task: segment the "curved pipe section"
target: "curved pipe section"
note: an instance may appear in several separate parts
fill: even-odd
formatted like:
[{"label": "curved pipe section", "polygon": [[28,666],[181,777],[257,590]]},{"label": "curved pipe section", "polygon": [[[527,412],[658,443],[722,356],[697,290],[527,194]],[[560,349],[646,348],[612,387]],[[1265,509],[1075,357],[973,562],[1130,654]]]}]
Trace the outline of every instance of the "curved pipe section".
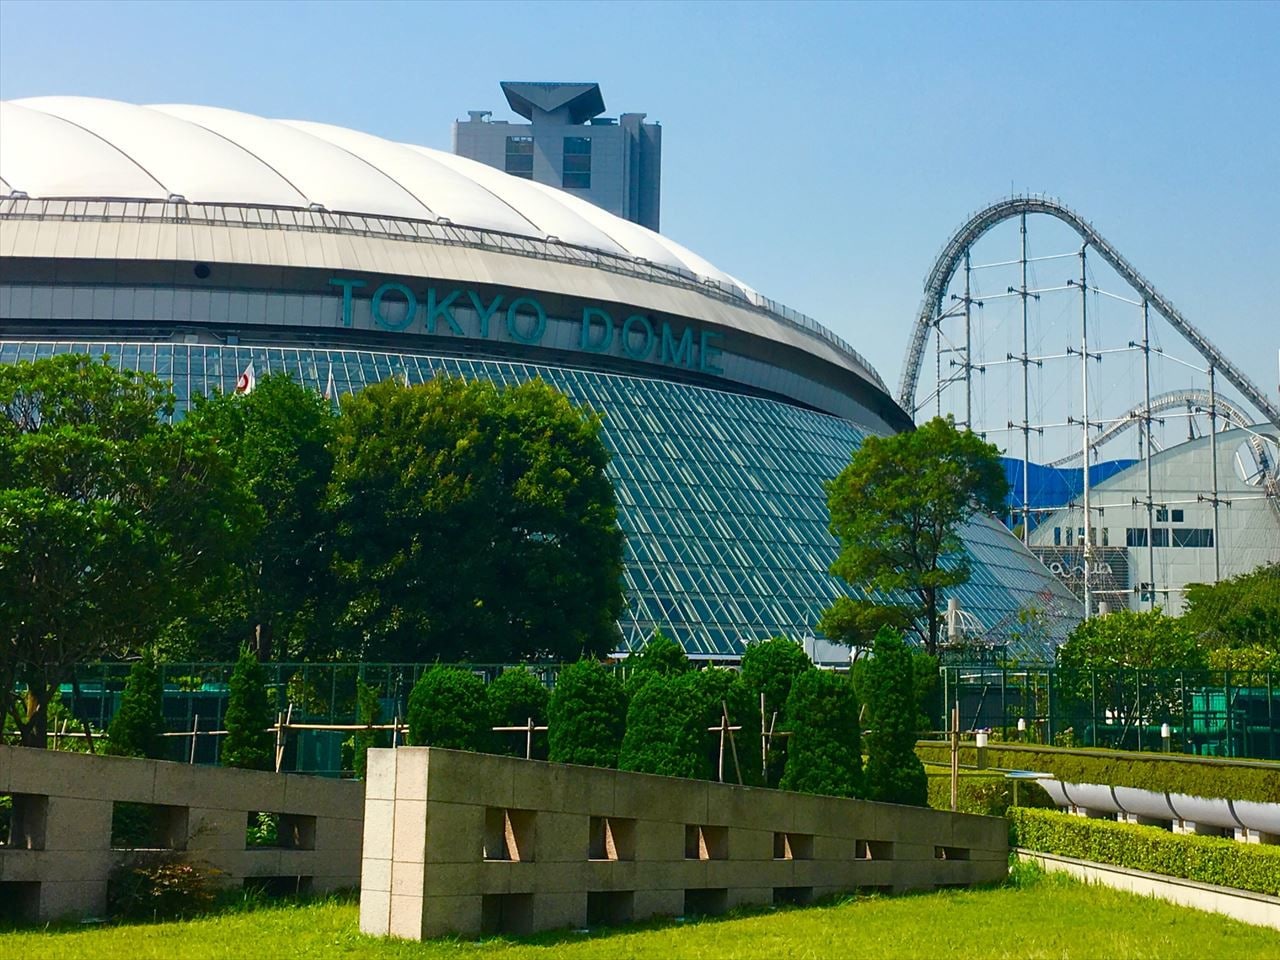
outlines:
[{"label": "curved pipe section", "polygon": [[1206,798],[1174,793],[1163,793],[1127,787],[1113,787],[1102,784],[1083,784],[1067,783],[1053,779],[1037,779],[1037,783],[1046,790],[1054,804],[1061,807],[1070,805],[1109,814],[1122,813],[1158,820],[1179,819],[1224,829],[1246,829],[1265,834],[1280,835],[1280,803],[1267,803],[1219,798]]},{"label": "curved pipe section", "polygon": [[899,403],[914,419],[915,395],[932,319],[941,313],[942,299],[967,249],[988,231],[1000,223],[1027,214],[1045,214],[1066,223],[1161,315],[1270,422],[1280,428],[1280,411],[1244,373],[1232,363],[1108,242],[1083,217],[1059,202],[1041,197],[1013,197],[998,202],[973,215],[965,225],[952,236],[937,259],[926,281],[923,297],[905,362],[899,392]]},{"label": "curved pipe section", "polygon": [[[1164,393],[1152,398],[1150,408],[1152,413],[1180,407],[1189,404],[1207,408],[1214,399],[1207,390],[1188,389]],[[1124,414],[1120,420],[1094,438],[1090,443],[1090,451],[1096,449],[1141,421],[1146,407],[1145,403],[1136,405]],[[1216,404],[1223,419],[1237,426],[1246,427],[1251,425],[1249,419],[1238,407],[1221,397],[1216,397]],[[1060,468],[1081,458],[1081,451],[1076,451],[1046,465]]]}]

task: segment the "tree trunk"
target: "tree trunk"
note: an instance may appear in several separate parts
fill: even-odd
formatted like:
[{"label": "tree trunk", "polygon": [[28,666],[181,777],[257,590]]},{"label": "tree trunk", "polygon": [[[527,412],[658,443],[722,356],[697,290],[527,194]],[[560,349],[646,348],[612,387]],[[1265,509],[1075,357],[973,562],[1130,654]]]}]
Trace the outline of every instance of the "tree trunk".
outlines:
[{"label": "tree trunk", "polygon": [[273,629],[270,621],[260,621],[255,628],[255,654],[260,662],[267,662],[272,659],[273,651]]},{"label": "tree trunk", "polygon": [[937,611],[937,594],[935,590],[924,590],[926,614],[928,618],[929,629],[926,647],[926,652],[931,656],[937,656],[939,625]]},{"label": "tree trunk", "polygon": [[35,685],[28,685],[25,696],[26,720],[19,724],[20,740],[22,746],[44,749],[47,745],[48,714],[47,707],[49,692],[47,688],[40,688],[45,696],[42,702]]}]

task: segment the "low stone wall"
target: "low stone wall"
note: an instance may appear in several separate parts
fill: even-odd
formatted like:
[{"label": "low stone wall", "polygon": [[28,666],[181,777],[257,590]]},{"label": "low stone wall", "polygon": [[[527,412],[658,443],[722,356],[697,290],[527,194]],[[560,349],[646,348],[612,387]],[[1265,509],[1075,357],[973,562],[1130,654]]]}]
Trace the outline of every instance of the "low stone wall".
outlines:
[{"label": "low stone wall", "polygon": [[[112,848],[113,807],[117,803],[145,804],[153,834],[148,849],[208,865],[219,872],[222,884],[259,882],[278,888],[324,890],[355,886],[358,882],[363,809],[362,785],[356,782],[136,759],[95,756],[0,745],[0,794],[13,797],[10,835],[0,840],[0,899],[9,898],[29,920],[44,920],[66,916],[102,916],[106,909],[108,881],[114,869],[139,858],[140,850]],[[254,813],[279,814],[279,846],[249,848],[246,838],[247,819]]]},{"label": "low stone wall", "polygon": [[1252,924],[1280,929],[1280,898],[1136,870],[1019,848],[1019,860],[1034,862],[1047,871],[1064,872],[1086,882],[1100,883],[1113,888],[1145,896],[1151,896],[1200,910],[1218,913]]},{"label": "low stone wall", "polygon": [[739,905],[800,902],[864,887],[891,893],[996,882],[1007,875],[1008,829],[1003,819],[876,803],[428,748],[375,749],[368,752],[360,920],[362,932],[418,939],[450,934],[516,933],[638,920],[657,915],[715,914]]}]

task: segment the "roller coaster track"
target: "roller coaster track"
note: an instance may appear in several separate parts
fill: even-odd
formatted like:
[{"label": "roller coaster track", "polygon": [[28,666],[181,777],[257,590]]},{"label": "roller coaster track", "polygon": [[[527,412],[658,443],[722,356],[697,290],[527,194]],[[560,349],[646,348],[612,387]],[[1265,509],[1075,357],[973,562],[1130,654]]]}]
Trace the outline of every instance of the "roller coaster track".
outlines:
[{"label": "roller coaster track", "polygon": [[[1213,399],[1207,390],[1187,389],[1164,393],[1151,398],[1151,414],[1185,406],[1193,406],[1204,409],[1209,407]],[[1089,444],[1091,451],[1099,448],[1118,435],[1142,421],[1146,407],[1144,403],[1133,407],[1107,429],[1096,436]],[[1221,397],[1216,397],[1218,416],[1230,423],[1243,427],[1251,426],[1251,421],[1240,408]],[[1072,453],[1046,465],[1057,468],[1081,459],[1081,451],[1077,450]]]},{"label": "roller coaster track", "polygon": [[898,400],[905,411],[914,416],[916,390],[930,330],[942,312],[942,301],[966,251],[983,235],[998,224],[1025,214],[1041,214],[1054,217],[1072,227],[1087,245],[1093,249],[1220,373],[1271,423],[1280,428],[1280,409],[1234,364],[1224,355],[1109,243],[1080,215],[1057,201],[1042,197],[1012,197],[998,202],[976,213],[950,239],[937,259],[925,283],[924,294],[904,365]]}]

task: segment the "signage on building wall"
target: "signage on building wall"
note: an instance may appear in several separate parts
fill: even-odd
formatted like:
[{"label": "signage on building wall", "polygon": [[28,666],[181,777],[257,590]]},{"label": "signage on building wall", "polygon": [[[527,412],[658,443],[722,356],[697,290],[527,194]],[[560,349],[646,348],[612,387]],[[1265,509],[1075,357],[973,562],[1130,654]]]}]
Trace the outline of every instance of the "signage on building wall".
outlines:
[{"label": "signage on building wall", "polygon": [[[502,328],[514,342],[539,346],[547,332],[548,314],[538,299],[525,293],[514,297],[496,293],[488,300],[476,290],[461,288],[415,290],[402,282],[385,281],[371,291],[369,306],[372,323],[380,329],[396,332],[419,331],[434,335],[487,338],[497,336]],[[688,326],[678,329],[666,321],[658,322],[639,312],[618,318],[601,307],[587,306],[571,321],[579,324],[578,348],[585,352],[606,354],[716,374],[724,373],[717,360],[723,354],[721,334]],[[342,326],[352,327],[355,291],[369,287],[368,281],[337,277],[328,282],[342,291]]]}]

